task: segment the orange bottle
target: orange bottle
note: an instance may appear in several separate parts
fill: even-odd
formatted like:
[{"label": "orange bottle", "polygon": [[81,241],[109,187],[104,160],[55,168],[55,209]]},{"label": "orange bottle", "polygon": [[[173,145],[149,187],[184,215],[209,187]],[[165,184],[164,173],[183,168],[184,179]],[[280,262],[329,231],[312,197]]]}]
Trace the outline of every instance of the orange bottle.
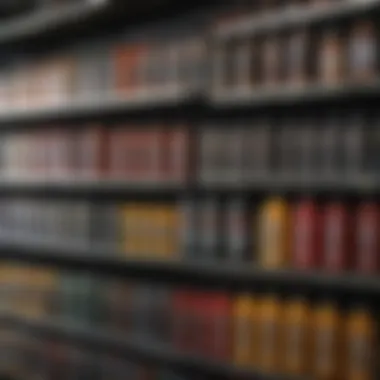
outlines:
[{"label": "orange bottle", "polygon": [[250,314],[251,320],[251,355],[250,362],[252,368],[258,368],[259,364],[259,357],[261,350],[260,342],[259,340],[260,336],[261,306],[261,299],[257,294],[254,299],[251,299],[251,310]]},{"label": "orange bottle", "polygon": [[310,322],[311,312],[307,300],[300,298],[299,298],[288,301],[284,310],[283,341],[284,346],[283,355],[283,372],[290,375],[302,376],[310,373]]},{"label": "orange bottle", "polygon": [[269,201],[264,204],[261,209],[259,219],[259,241],[258,245],[259,263],[263,268],[268,269],[280,268],[286,266],[289,261],[289,212],[287,203],[280,198],[276,198]]},{"label": "orange bottle", "polygon": [[281,343],[282,343],[281,339],[282,305],[278,298],[274,295],[269,295],[262,299],[260,307],[258,323],[258,338],[257,343],[258,345],[257,368],[267,373],[279,373],[279,364],[282,352]]},{"label": "orange bottle", "polygon": [[340,327],[342,322],[340,314],[334,304],[329,303],[325,303],[318,306],[314,313],[314,346],[313,353],[314,355],[312,368],[314,377],[318,380],[335,380],[340,378],[341,370],[340,366],[342,349]]},{"label": "orange bottle", "polygon": [[168,259],[173,259],[177,256],[179,251],[179,247],[178,226],[179,222],[177,209],[173,206],[166,205],[163,209],[163,213],[162,230],[161,232],[163,241],[161,242],[164,247],[163,254],[163,258]]},{"label": "orange bottle", "polygon": [[138,258],[143,259],[151,258],[152,260],[158,256],[158,252],[161,248],[159,244],[157,232],[157,224],[159,216],[159,205],[142,204],[138,206],[136,213],[136,221],[137,225],[136,230],[136,242],[137,254]]},{"label": "orange bottle", "polygon": [[345,364],[345,370],[344,379],[349,380],[374,380],[374,367],[375,355],[374,357],[376,330],[375,322],[368,310],[361,308],[356,308],[349,313],[346,322],[345,341],[346,353],[344,362]]},{"label": "orange bottle", "polygon": [[176,260],[179,256],[180,246],[180,230],[179,226],[180,222],[180,217],[179,212],[177,206],[171,206],[169,210],[168,220],[168,229],[167,233],[168,239],[168,245],[169,257]]},{"label": "orange bottle", "polygon": [[234,303],[233,308],[233,360],[236,365],[246,367],[250,366],[253,354],[254,341],[253,330],[256,327],[253,319],[255,311],[255,302],[248,294],[237,298]]},{"label": "orange bottle", "polygon": [[146,237],[150,236],[150,239],[143,239],[143,235],[141,236],[144,246],[144,257],[151,259],[158,259],[156,260],[164,259],[166,247],[165,242],[165,234],[166,212],[166,208],[161,204],[155,205],[147,206],[144,211],[144,231],[146,231]]}]

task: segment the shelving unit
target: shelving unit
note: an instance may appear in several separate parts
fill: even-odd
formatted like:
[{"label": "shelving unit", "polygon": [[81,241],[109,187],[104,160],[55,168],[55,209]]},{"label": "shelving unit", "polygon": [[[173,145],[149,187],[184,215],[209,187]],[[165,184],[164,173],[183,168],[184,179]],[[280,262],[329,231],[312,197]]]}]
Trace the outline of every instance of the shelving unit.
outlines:
[{"label": "shelving unit", "polygon": [[[256,127],[251,119],[259,118],[279,120],[283,114],[301,116],[306,107],[317,106],[314,114],[318,115],[320,105],[325,110],[338,105],[339,112],[343,113],[357,102],[374,112],[380,89],[379,78],[358,82],[343,79],[330,86],[318,84],[313,81],[297,86],[291,83],[273,88],[260,87],[248,89],[216,89],[209,81],[213,70],[211,49],[204,49],[202,83],[153,90],[148,87],[126,95],[113,89],[89,98],[78,96],[54,106],[5,106],[0,102],[0,134],[25,134],[38,130],[80,130],[91,124],[107,121],[103,130],[117,129],[121,119],[129,121],[122,128],[136,130],[135,120],[147,119],[147,129],[151,128],[152,120],[165,121],[167,125],[158,127],[164,137],[167,130],[174,131],[185,119],[186,143],[192,146],[186,167],[191,173],[180,180],[152,181],[141,182],[110,178],[103,174],[87,179],[68,175],[57,179],[31,174],[29,178],[0,174],[0,196],[5,199],[29,199],[100,203],[110,202],[120,208],[149,201],[144,212],[155,203],[177,204],[187,198],[201,202],[210,198],[217,199],[223,212],[231,199],[243,199],[250,211],[268,194],[306,198],[321,197],[323,208],[327,199],[348,199],[378,201],[380,177],[377,173],[360,172],[336,173],[329,177],[310,172],[308,176],[270,171],[251,180],[203,182],[199,173],[202,131],[214,123],[220,131],[232,130],[236,123],[250,124],[247,129]],[[380,297],[380,280],[377,273],[356,272],[353,268],[342,270],[319,268],[298,269],[289,265],[270,269],[250,261],[236,263],[223,259],[193,259],[176,250],[170,258],[132,258],[124,246],[122,254],[113,248],[76,244],[69,241],[40,239],[4,230],[0,235],[0,261],[12,265],[22,265],[65,273],[118,281],[143,282],[159,287],[212,294],[227,292],[231,305],[236,297],[257,294],[286,296],[280,302],[284,303],[293,297],[316,300],[324,298],[338,300],[344,311],[352,300],[375,307]],[[70,321],[64,318],[29,318],[5,309],[0,314],[0,327],[49,342],[59,342],[86,350],[94,350],[103,355],[114,355],[129,361],[134,360],[161,368],[169,368],[185,375],[211,379],[293,380],[310,377],[268,374],[213,358],[207,358],[183,352],[179,348],[132,333],[124,334],[99,326]],[[154,11],[168,11],[171,17],[175,1],[144,1],[137,5],[127,5],[117,0],[95,4],[88,2],[74,3],[32,14],[0,26],[0,46],[27,43],[31,40],[58,41],[61,34],[73,37],[77,30],[96,32],[96,28],[126,20],[133,20],[133,15],[154,20]],[[257,34],[274,33],[305,27],[321,27],[327,23],[377,15],[380,10],[380,0],[343,1],[319,6],[304,5],[270,11],[259,16],[253,14],[230,22],[214,23],[206,31],[208,48],[233,40]],[[166,139],[161,138],[163,157],[169,150]],[[206,15],[214,9],[207,1],[203,10]],[[277,137],[272,137],[274,154],[278,153]],[[127,40],[135,36],[129,32],[117,38]],[[208,302],[203,298],[201,305],[206,311]],[[173,46],[182,42],[172,38]],[[111,133],[103,139],[110,139]]]},{"label": "shelving unit", "polygon": [[89,2],[85,1],[68,4],[57,7],[46,8],[24,16],[19,16],[14,20],[3,23],[0,28],[0,44],[9,43],[33,36],[40,36],[56,30],[61,30],[64,28],[69,28],[74,24],[80,22],[89,22],[94,16],[103,12],[107,2]]}]

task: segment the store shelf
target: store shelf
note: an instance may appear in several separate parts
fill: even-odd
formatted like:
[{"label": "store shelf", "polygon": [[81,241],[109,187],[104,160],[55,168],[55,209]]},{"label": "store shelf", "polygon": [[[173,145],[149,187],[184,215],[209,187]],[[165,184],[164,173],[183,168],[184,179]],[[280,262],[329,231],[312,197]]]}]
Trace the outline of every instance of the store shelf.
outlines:
[{"label": "store shelf", "polygon": [[0,195],[6,195],[60,198],[123,200],[128,199],[177,199],[185,196],[202,197],[207,195],[228,196],[236,195],[245,197],[249,197],[253,194],[282,193],[300,194],[309,193],[333,193],[358,195],[363,194],[376,194],[380,189],[380,179],[370,175],[357,175],[348,173],[347,175],[326,179],[317,177],[311,178],[293,178],[289,175],[283,178],[279,175],[261,177],[251,181],[245,185],[214,181],[197,185],[182,184],[178,182],[167,182],[159,183],[155,181],[138,183],[129,181],[99,179],[95,180],[77,179],[63,179],[47,180],[36,177],[32,179],[9,178],[0,176]]},{"label": "store shelf", "polygon": [[151,281],[165,284],[188,285],[203,288],[258,291],[269,289],[276,289],[280,292],[306,294],[317,292],[325,294],[358,295],[367,297],[380,296],[380,278],[373,276],[363,276],[350,273],[339,274],[335,273],[330,274],[310,271],[284,270],[266,270],[245,265],[233,265],[227,263],[164,261],[130,260],[121,260],[121,255],[108,249],[86,248],[59,242],[42,242],[35,239],[25,239],[24,235],[12,239],[0,238],[0,259],[39,265],[43,265],[77,271],[89,271],[100,275]]},{"label": "store shelf", "polygon": [[2,23],[0,27],[0,45],[28,42],[37,39],[40,41],[47,40],[54,40],[60,42],[67,36],[78,39],[89,33],[102,31],[103,35],[115,29],[125,28],[126,24],[131,26],[144,20],[157,18],[157,16],[168,14],[174,14],[180,10],[174,0],[145,0],[138,2],[127,2],[123,0],[77,0],[64,4],[58,5],[54,7],[43,7],[39,10],[15,17]]},{"label": "store shelf", "polygon": [[89,100],[76,99],[72,101],[58,106],[27,108],[20,109],[16,108],[6,108],[0,111],[0,124],[19,123],[29,123],[68,120],[75,120],[85,118],[93,118],[118,114],[125,114],[150,110],[161,109],[171,109],[175,110],[187,105],[191,105],[196,102],[196,95],[190,90],[176,88],[171,90],[158,92],[154,91],[150,91],[136,94],[132,96],[121,96],[123,97],[109,96],[103,98],[99,97]]},{"label": "store shelf", "polygon": [[266,15],[255,15],[244,17],[239,20],[230,22],[219,26],[214,34],[221,38],[227,38],[254,34],[260,32],[264,32],[293,27],[303,27],[308,25],[340,18],[344,18],[349,16],[353,16],[357,17],[361,14],[373,11],[379,8],[380,4],[379,0],[368,0],[364,1],[340,1],[331,3],[300,6],[289,7]]},{"label": "store shelf", "polygon": [[171,348],[167,345],[149,341],[133,335],[127,338],[120,337],[120,334],[93,329],[82,326],[76,326],[63,322],[56,322],[44,320],[30,319],[9,314],[2,314],[0,317],[0,323],[27,331],[33,335],[46,337],[61,340],[109,354],[113,353],[128,359],[135,358],[161,365],[170,367],[171,369],[190,374],[196,374],[216,377],[220,379],[240,378],[256,380],[291,380],[297,378],[277,375],[268,375],[250,370],[240,369],[234,366],[180,353],[176,350]]},{"label": "store shelf", "polygon": [[315,176],[295,176],[289,173],[283,176],[279,173],[275,173],[271,176],[263,176],[249,180],[245,177],[246,185],[233,184],[229,184],[223,181],[203,182],[202,186],[197,188],[196,192],[200,194],[213,194],[230,195],[249,196],[256,193],[262,193],[266,194],[271,193],[311,194],[328,193],[351,194],[357,195],[364,194],[372,194],[377,193],[380,189],[380,179],[373,175],[361,175],[349,172],[346,174],[337,174],[326,177],[317,173],[311,173]]},{"label": "store shelf", "polygon": [[212,111],[210,112],[232,109],[246,108],[253,109],[261,107],[284,106],[290,106],[307,104],[339,102],[354,99],[365,99],[376,98],[380,93],[380,81],[375,81],[370,84],[346,84],[328,87],[317,85],[309,85],[304,87],[294,88],[288,87],[275,90],[233,91],[213,93],[203,96],[196,90],[177,88],[166,91],[151,91],[138,94],[132,96],[96,98],[91,100],[83,100],[79,99],[57,106],[29,108],[5,108],[0,111],[0,124],[7,127],[11,124],[43,123],[51,121],[90,119],[137,113],[144,113],[157,110],[178,112],[187,110]]},{"label": "store shelf", "polygon": [[380,80],[375,80],[370,83],[364,84],[349,83],[331,86],[315,85],[308,85],[296,87],[288,86],[281,88],[271,90],[254,89],[250,91],[233,90],[229,90],[225,92],[214,92],[210,97],[212,106],[217,109],[224,108],[246,107],[253,108],[273,106],[289,106],[316,103],[315,102],[328,104],[334,101],[345,101],[355,99],[377,97],[380,93]]},{"label": "store shelf", "polygon": [[183,195],[187,190],[185,186],[173,182],[159,183],[146,181],[142,183],[138,183],[126,181],[108,180],[92,180],[66,179],[48,180],[34,178],[29,180],[15,179],[0,179],[0,194],[5,195],[27,195],[41,198],[46,196],[64,198],[96,199],[119,200],[134,198],[132,199],[160,199],[167,198],[172,199]]},{"label": "store shelf", "polygon": [[9,42],[13,42],[18,40],[48,33],[54,30],[65,28],[70,28],[70,26],[79,22],[84,22],[104,11],[107,6],[107,1],[99,1],[95,2],[85,1],[79,1],[52,8],[46,7],[39,11],[15,18],[14,20],[3,22],[0,26],[0,45]]}]

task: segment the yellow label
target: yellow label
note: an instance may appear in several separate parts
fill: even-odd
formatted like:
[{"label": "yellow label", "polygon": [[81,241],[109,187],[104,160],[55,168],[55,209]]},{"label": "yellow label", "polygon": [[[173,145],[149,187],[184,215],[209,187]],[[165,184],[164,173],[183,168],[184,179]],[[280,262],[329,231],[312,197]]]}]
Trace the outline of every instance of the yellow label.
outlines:
[{"label": "yellow label", "polygon": [[253,329],[256,328],[253,318],[254,308],[254,301],[248,296],[243,296],[238,298],[237,298],[234,304],[234,334],[233,338],[234,356],[235,363],[238,365],[249,366],[251,363],[253,352],[253,343],[254,333]]},{"label": "yellow label", "polygon": [[259,224],[259,261],[264,268],[277,268],[285,266],[288,261],[288,242],[289,238],[288,233],[289,228],[288,211],[287,204],[281,200],[272,200],[263,205],[260,215]]},{"label": "yellow label", "polygon": [[358,310],[349,314],[347,321],[347,326],[346,330],[347,338],[347,357],[345,360],[346,364],[346,374],[345,378],[348,380],[369,380],[373,379],[373,369],[375,344],[374,346],[376,331],[375,322],[370,314],[366,311],[362,310]]},{"label": "yellow label", "polygon": [[338,375],[340,363],[341,349],[339,329],[340,317],[338,312],[333,305],[328,305],[318,308],[315,312],[315,330],[314,363],[315,373],[323,379],[335,379]]},{"label": "yellow label", "polygon": [[304,301],[300,300],[287,303],[285,310],[284,325],[283,332],[284,330],[284,372],[295,375],[302,375],[308,372],[308,365],[310,357],[310,331],[309,327],[310,313],[308,304]]},{"label": "yellow label", "polygon": [[281,339],[280,335],[281,329],[281,312],[282,306],[278,299],[274,297],[264,298],[262,302],[259,314],[260,314],[259,331],[259,341],[258,341],[260,349],[259,353],[258,362],[259,368],[264,371],[277,372],[278,368],[278,362],[280,361],[281,343]]}]

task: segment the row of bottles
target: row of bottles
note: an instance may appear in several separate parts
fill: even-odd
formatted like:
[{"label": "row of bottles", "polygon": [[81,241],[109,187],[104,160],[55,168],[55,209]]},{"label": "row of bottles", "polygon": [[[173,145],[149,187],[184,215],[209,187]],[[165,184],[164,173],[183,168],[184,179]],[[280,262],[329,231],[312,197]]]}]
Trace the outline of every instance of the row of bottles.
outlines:
[{"label": "row of bottles", "polygon": [[356,203],[333,200],[321,201],[306,197],[292,201],[277,197],[267,199],[258,205],[240,197],[231,198],[223,201],[214,197],[203,199],[186,199],[176,202],[131,202],[116,204],[105,203],[99,204],[83,201],[54,200],[44,201],[29,199],[4,199],[0,203],[0,232],[5,237],[21,238],[30,241],[70,245],[74,247],[103,248],[108,254],[119,252],[121,257],[137,259],[161,259],[189,260],[198,262],[239,264],[246,263],[266,269],[293,268],[303,270],[320,270],[335,273],[346,271],[370,274],[378,273],[380,266],[380,207],[378,203],[370,200]]},{"label": "row of bottles", "polygon": [[21,267],[3,267],[2,273],[7,272],[9,277],[2,277],[2,308],[24,317],[43,318],[58,318],[63,323],[113,331],[126,338],[161,344],[165,347],[175,347],[179,352],[235,365],[239,367],[257,369],[266,373],[310,376],[318,380],[333,380],[340,378],[351,380],[375,380],[378,346],[377,338],[378,326],[377,314],[372,301],[357,298],[333,300],[323,295],[279,295],[276,290],[269,288],[247,294],[235,294],[219,291],[200,291],[169,287],[152,284],[101,279],[88,274],[60,273]]}]

